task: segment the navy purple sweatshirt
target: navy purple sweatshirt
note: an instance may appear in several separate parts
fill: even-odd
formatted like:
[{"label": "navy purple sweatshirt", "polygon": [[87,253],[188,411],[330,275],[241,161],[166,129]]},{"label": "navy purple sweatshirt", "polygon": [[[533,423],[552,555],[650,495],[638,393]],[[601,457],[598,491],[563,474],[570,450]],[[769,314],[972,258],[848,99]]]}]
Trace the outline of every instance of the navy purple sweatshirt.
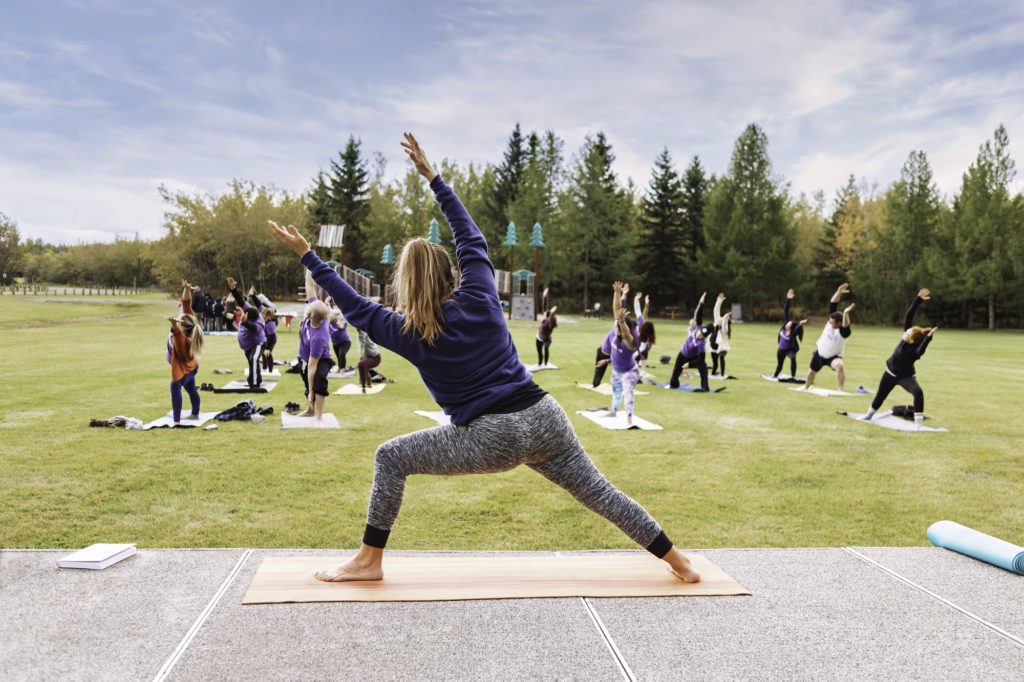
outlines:
[{"label": "navy purple sweatshirt", "polygon": [[367,332],[375,342],[409,360],[418,370],[429,392],[455,425],[464,425],[514,394],[533,386],[532,378],[521,362],[504,318],[485,239],[454,192],[438,175],[429,183],[455,238],[461,283],[450,299],[442,305],[443,332],[432,347],[413,333],[405,334],[401,331],[403,316],[359,295],[312,251],[303,256],[302,263],[311,273],[315,281],[330,294],[350,324]]}]

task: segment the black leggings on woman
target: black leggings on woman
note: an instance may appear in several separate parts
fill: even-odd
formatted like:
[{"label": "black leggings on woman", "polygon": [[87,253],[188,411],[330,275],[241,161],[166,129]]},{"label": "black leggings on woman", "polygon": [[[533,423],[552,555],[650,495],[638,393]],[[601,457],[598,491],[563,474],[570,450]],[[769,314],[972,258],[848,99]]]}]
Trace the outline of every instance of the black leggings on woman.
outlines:
[{"label": "black leggings on woman", "polygon": [[551,339],[542,342],[540,339],[536,339],[536,345],[538,356],[538,365],[544,365],[548,364],[549,350],[551,343]]},{"label": "black leggings on woman", "polygon": [[694,357],[686,357],[680,351],[677,355],[673,371],[670,380],[670,387],[674,389],[679,388],[680,384],[679,379],[684,364],[689,363],[690,367],[697,369],[699,372],[701,380],[701,387],[703,391],[709,391],[708,374],[708,368],[705,357],[703,353]]},{"label": "black leggings on woman", "polygon": [[275,334],[268,334],[266,343],[264,347],[264,353],[262,359],[263,370],[269,373],[274,370],[273,348],[276,346],[277,338],[276,332]]},{"label": "black leggings on woman", "polygon": [[351,340],[333,344],[333,349],[337,358],[337,363],[338,371],[343,371],[347,368],[346,361],[346,357],[347,353],[351,347]]},{"label": "black leggings on woman", "polygon": [[[725,367],[727,351],[716,352],[711,352],[713,363],[711,374],[725,376],[726,372]],[[719,371],[719,364],[721,365],[721,369]]]},{"label": "black leggings on woman", "polygon": [[881,379],[876,395],[871,405],[872,409],[878,410],[890,393],[897,385],[903,388],[907,391],[912,394],[914,401],[914,413],[924,413],[924,395],[923,391],[917,382],[915,376],[899,378],[892,375],[888,372],[884,372]]},{"label": "black leggings on woman", "polygon": [[787,356],[790,358],[790,376],[795,377],[796,375],[796,361],[797,354],[796,350],[788,349],[777,349],[777,366],[773,376],[778,377],[783,367],[784,362]]}]

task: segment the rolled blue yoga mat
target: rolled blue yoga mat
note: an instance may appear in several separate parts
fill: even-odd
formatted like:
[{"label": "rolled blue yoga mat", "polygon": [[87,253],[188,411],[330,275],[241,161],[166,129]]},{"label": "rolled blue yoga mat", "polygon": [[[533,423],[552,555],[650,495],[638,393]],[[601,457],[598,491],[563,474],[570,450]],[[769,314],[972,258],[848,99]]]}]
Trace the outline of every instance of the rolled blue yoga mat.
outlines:
[{"label": "rolled blue yoga mat", "polygon": [[932,524],[927,532],[928,539],[934,546],[946,548],[1024,576],[1024,548],[988,535],[954,522],[945,520]]}]

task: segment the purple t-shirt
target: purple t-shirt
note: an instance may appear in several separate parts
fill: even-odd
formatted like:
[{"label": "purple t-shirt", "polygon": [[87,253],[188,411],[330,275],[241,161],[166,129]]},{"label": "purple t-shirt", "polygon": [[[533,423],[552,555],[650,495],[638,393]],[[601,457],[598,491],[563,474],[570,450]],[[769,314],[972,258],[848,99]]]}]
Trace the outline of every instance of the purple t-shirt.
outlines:
[{"label": "purple t-shirt", "polygon": [[271,336],[276,335],[276,322],[272,320],[266,320],[265,323],[265,333],[267,337]]},{"label": "purple t-shirt", "polygon": [[779,339],[778,348],[781,350],[791,350],[797,347],[794,338],[793,331],[792,328],[788,336],[784,328],[779,333]]},{"label": "purple t-shirt", "polygon": [[298,355],[299,359],[305,362],[308,362],[310,356],[309,351],[309,335],[310,323],[309,318],[304,318],[300,324],[299,329],[299,340]]},{"label": "purple t-shirt", "polygon": [[[257,345],[266,343],[266,338],[265,321],[258,315],[253,323],[255,326],[255,331],[250,331],[245,324],[239,324],[238,331],[238,342],[241,349],[247,350]],[[243,322],[245,318],[243,313]]]},{"label": "purple t-shirt", "polygon": [[634,346],[631,350],[623,339],[618,338],[617,334],[613,332],[610,337],[609,349],[610,347],[611,364],[614,371],[621,373],[630,371],[637,368],[637,364],[634,355],[635,351],[639,346],[640,341],[637,333],[634,329],[632,333]]},{"label": "purple t-shirt", "polygon": [[350,340],[349,334],[347,332],[347,320],[339,327],[333,322],[330,323],[330,331],[331,343],[335,345],[343,343]]},{"label": "purple t-shirt", "polygon": [[329,325],[326,321],[321,323],[319,327],[314,327],[311,322],[308,328],[309,341],[308,346],[309,359],[316,358],[331,358],[331,342]]},{"label": "purple t-shirt", "polygon": [[682,355],[685,357],[697,357],[705,354],[705,349],[706,339],[696,337],[699,329],[690,332],[682,348]]}]

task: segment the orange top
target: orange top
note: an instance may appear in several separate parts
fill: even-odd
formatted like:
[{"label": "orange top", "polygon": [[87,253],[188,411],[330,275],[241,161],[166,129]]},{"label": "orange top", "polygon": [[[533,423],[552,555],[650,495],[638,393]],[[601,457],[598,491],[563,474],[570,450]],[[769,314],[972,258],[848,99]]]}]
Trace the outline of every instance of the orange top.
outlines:
[{"label": "orange top", "polygon": [[[198,367],[198,360],[191,355],[191,340],[184,332],[180,325],[173,325],[171,330],[172,336],[171,363],[172,381],[179,381]],[[190,300],[182,300],[183,314],[194,315]]]}]

